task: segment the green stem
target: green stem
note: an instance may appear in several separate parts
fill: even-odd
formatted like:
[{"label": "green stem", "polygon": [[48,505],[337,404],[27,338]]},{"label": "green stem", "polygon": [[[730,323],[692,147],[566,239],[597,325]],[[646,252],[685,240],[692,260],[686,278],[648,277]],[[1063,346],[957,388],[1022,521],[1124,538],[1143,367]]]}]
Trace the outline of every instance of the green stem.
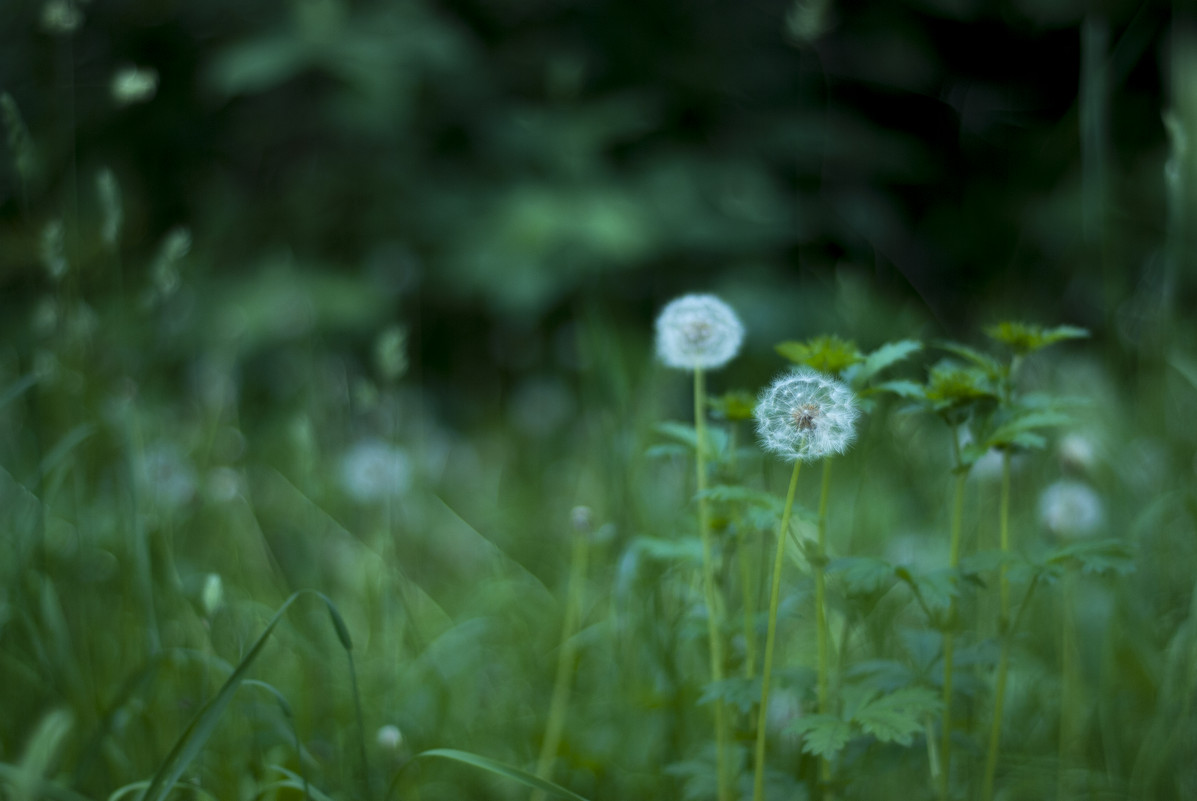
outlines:
[{"label": "green stem", "polygon": [[[1000,510],[1000,549],[1003,554],[1008,554],[1010,550],[1009,517],[1010,495],[1010,452],[1003,450]],[[1007,564],[1003,561],[999,569],[1000,583],[1000,613],[1003,623],[1009,613],[1009,584],[1007,574]]]},{"label": "green stem", "polygon": [[[708,503],[705,496],[706,484],[706,452],[707,442],[705,418],[705,394],[702,368],[696,368],[694,372],[694,407],[696,438],[696,458],[699,523],[703,557],[703,585],[707,614],[710,670],[713,684],[723,680],[723,657],[719,621],[719,609],[715,580]],[[717,697],[714,703],[714,708],[716,743],[717,793],[719,801],[731,801],[726,754],[727,740],[726,711],[722,699]]]},{"label": "green stem", "polygon": [[753,571],[750,562],[747,539],[745,533],[745,527],[742,526],[737,549],[740,574],[743,614],[743,630],[745,641],[745,677],[751,679],[755,675],[756,653],[756,645],[754,621],[755,610],[752,575]]},{"label": "green stem", "polygon": [[1030,584],[1013,621],[1002,633],[1002,643],[998,669],[993,720],[991,726],[990,740],[987,753],[982,795],[983,801],[992,801],[993,797],[995,773],[1001,735],[1005,694],[1012,641],[1040,578],[1037,574]]},{"label": "green stem", "polygon": [[[588,561],[588,540],[585,534],[575,534],[573,545],[566,606],[553,691],[544,738],[538,760],[536,775],[547,780],[551,780],[551,771],[559,749],[564,729],[571,676],[577,655],[576,633],[580,619],[586,570]],[[543,801],[545,793],[538,789],[531,796],[532,801]]]},{"label": "green stem", "polygon": [[[819,713],[826,715],[831,714],[829,695],[829,677],[830,671],[829,636],[826,608],[825,581],[825,568],[827,549],[827,513],[830,483],[831,463],[830,459],[824,459],[818,514],[818,556],[814,565],[815,593],[815,616],[817,632],[818,678],[817,686]],[[829,786],[831,773],[830,762],[824,757],[820,757],[820,775],[824,787]]]},{"label": "green stem", "polygon": [[1076,763],[1077,724],[1080,694],[1077,651],[1078,644],[1074,613],[1075,577],[1071,570],[1064,577],[1062,584],[1061,635],[1061,708],[1059,726],[1058,787],[1057,798],[1062,800],[1069,796],[1068,770]]},{"label": "green stem", "polygon": [[756,736],[753,801],[762,801],[764,792],[764,774],[766,723],[775,641],[777,614],[779,603],[781,574],[783,565],[784,549],[801,465],[801,461],[795,461],[777,536],[777,544],[773,568],[766,643],[762,671],[762,693],[758,716]]},{"label": "green stem", "polygon": [[[943,708],[940,755],[939,792],[940,798],[945,801],[949,798],[951,759],[951,740],[954,643],[955,604],[954,599],[950,606],[943,637],[944,645],[944,673],[942,703]],[[956,477],[952,516],[949,561],[953,570],[959,566],[963,517],[963,506],[967,473],[961,464],[958,434],[953,430],[953,447]]]}]

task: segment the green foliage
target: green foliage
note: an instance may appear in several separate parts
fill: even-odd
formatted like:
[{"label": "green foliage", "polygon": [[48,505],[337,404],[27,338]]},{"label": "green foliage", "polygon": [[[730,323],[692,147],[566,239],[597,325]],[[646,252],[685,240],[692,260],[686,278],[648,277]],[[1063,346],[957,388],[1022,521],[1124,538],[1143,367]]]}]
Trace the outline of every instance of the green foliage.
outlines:
[{"label": "green foliage", "polygon": [[1018,355],[1026,355],[1060,342],[1089,337],[1089,332],[1082,328],[1066,325],[1049,328],[1016,321],[1006,321],[985,329],[986,336],[1009,347]]},{"label": "green foliage", "polygon": [[830,375],[838,376],[852,366],[865,361],[865,357],[854,343],[834,335],[826,335],[813,338],[804,342],[792,341],[781,342],[774,349],[782,356],[795,364],[804,365]]}]

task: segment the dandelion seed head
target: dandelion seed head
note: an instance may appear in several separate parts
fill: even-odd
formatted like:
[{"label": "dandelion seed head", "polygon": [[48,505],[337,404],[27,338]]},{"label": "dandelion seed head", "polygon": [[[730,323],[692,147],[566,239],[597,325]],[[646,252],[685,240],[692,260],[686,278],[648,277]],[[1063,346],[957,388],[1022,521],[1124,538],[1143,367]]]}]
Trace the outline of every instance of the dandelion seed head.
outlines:
[{"label": "dandelion seed head", "polygon": [[1086,483],[1070,479],[1063,479],[1054,483],[1045,489],[1039,498],[1039,513],[1041,522],[1052,534],[1065,539],[1077,539],[1091,536],[1101,527],[1105,518],[1104,504],[1099,494]]},{"label": "dandelion seed head", "polygon": [[383,750],[394,750],[399,748],[403,741],[403,737],[399,728],[392,724],[388,724],[379,728],[376,734],[376,742]]},{"label": "dandelion seed head", "polygon": [[712,369],[722,367],[738,353],[744,337],[744,328],[734,311],[717,296],[706,294],[693,294],[680,297],[666,305],[656,322],[656,344],[658,357],[669,367],[688,370],[701,368]]},{"label": "dandelion seed head", "polygon": [[343,455],[340,465],[340,482],[343,489],[356,500],[363,502],[377,501],[402,494],[411,484],[411,467],[408,457],[403,450],[384,441],[372,438],[358,442]]},{"label": "dandelion seed head", "polygon": [[758,433],[764,448],[790,461],[806,461],[844,452],[855,438],[855,422],[859,414],[853,394],[844,383],[809,368],[802,368],[779,376],[759,397],[755,411]]}]

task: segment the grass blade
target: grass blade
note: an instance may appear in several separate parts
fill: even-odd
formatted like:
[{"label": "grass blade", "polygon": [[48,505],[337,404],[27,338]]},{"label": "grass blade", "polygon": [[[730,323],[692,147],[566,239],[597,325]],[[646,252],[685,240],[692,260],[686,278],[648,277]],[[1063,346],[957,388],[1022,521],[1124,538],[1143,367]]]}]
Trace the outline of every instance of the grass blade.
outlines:
[{"label": "grass blade", "polygon": [[412,762],[418,759],[436,757],[459,762],[521,783],[532,788],[540,790],[552,796],[573,801],[588,801],[584,798],[552,782],[538,777],[531,773],[479,755],[453,749],[432,749],[416,755]]}]

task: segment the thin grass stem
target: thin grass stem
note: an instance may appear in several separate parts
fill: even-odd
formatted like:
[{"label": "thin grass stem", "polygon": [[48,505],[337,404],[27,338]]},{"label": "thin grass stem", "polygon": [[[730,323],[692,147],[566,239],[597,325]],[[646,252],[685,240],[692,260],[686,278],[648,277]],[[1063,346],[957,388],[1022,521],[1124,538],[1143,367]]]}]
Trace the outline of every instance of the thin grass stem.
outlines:
[{"label": "thin grass stem", "polygon": [[[831,464],[830,459],[824,459],[818,514],[817,536],[818,540],[818,554],[814,564],[815,594],[815,616],[817,635],[818,676],[817,681],[818,705],[820,714],[831,714],[829,691],[830,657],[828,624],[826,610],[825,571],[827,555],[827,514],[830,484]],[[820,757],[820,777],[824,788],[829,786],[831,775],[830,761],[825,757]]]}]

